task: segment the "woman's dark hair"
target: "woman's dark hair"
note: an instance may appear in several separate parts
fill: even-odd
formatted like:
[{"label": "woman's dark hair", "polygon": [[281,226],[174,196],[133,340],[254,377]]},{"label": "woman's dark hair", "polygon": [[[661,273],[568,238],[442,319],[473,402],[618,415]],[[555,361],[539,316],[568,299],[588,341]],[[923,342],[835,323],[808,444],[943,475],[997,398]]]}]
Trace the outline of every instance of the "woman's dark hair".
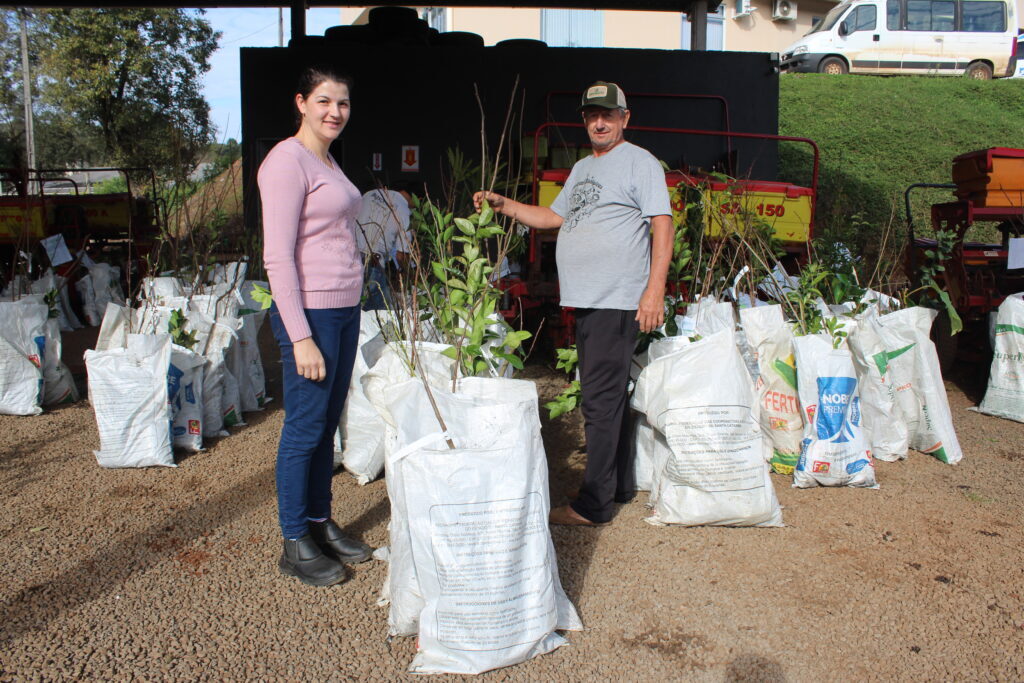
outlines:
[{"label": "woman's dark hair", "polygon": [[[348,76],[342,75],[332,66],[323,64],[307,66],[301,73],[296,84],[295,94],[301,95],[303,99],[307,99],[318,86],[325,82],[330,81],[345,84],[350,91],[352,86],[351,80]],[[293,102],[296,126],[301,126],[302,115],[297,106]]]}]

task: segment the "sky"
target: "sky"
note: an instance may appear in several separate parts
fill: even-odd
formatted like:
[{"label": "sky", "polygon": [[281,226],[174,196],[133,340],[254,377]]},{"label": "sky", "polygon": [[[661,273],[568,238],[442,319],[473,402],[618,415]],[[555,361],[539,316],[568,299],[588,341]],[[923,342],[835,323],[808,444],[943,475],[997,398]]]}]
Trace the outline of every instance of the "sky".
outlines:
[{"label": "sky", "polygon": [[[278,10],[273,8],[248,8],[243,9],[210,9],[205,12],[205,17],[215,30],[222,32],[218,49],[211,58],[211,69],[206,75],[204,81],[204,94],[211,107],[211,119],[217,130],[216,136],[217,142],[224,142],[230,138],[241,139],[240,79],[239,74],[239,47],[276,47],[278,43]],[[326,28],[340,24],[340,10],[336,8],[318,8],[307,10],[307,35],[322,35]],[[290,38],[290,10],[285,9],[283,13],[285,46]]]}]

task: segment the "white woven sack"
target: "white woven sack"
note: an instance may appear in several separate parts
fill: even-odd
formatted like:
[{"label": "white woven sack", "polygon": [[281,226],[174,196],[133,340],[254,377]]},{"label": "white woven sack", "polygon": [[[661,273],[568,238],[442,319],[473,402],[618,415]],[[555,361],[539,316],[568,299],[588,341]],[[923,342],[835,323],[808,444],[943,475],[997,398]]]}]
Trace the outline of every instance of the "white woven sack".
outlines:
[{"label": "white woven sack", "polygon": [[358,349],[356,356],[349,390],[337,434],[339,446],[336,450],[335,465],[343,465],[362,486],[378,478],[384,468],[384,442],[385,422],[363,392],[362,378],[378,361],[386,346],[383,336],[374,325],[361,326]]},{"label": "white woven sack", "polygon": [[173,298],[177,298],[185,296],[185,289],[183,284],[178,277],[148,277],[143,280],[143,294],[146,300],[157,306],[162,306],[167,305],[167,300]]},{"label": "white woven sack", "polygon": [[48,268],[44,273],[42,277],[31,284],[31,293],[45,295],[52,291],[58,291],[57,304],[57,318],[60,330],[67,331],[82,328],[81,324],[71,309],[65,278],[54,274],[53,270]]},{"label": "white woven sack", "polygon": [[[637,413],[633,438],[635,446],[634,472],[637,484],[637,490],[649,492],[648,506],[653,506],[659,491],[659,479],[671,452],[663,436],[652,427],[641,407],[633,400],[630,407]],[[634,358],[634,367],[640,367],[635,379],[649,363],[669,355],[678,351],[691,343],[690,338],[686,336],[671,336],[653,341],[645,352]]]},{"label": "white woven sack", "polygon": [[[419,615],[418,650],[409,672],[474,674],[515,664],[548,652],[568,642],[556,630],[579,630],[583,626],[561,587],[554,550],[547,521],[549,510],[547,464],[541,437],[536,390],[532,382],[505,379],[468,378],[460,381],[456,393],[438,387],[433,396],[449,430],[444,434],[422,417],[431,412],[422,382],[412,379],[390,392],[389,410],[397,420],[399,442],[407,445],[391,455],[389,467],[402,472],[399,480],[407,517],[416,582],[424,603]],[[458,448],[449,450],[445,439],[452,439]]]},{"label": "white woven sack", "polygon": [[186,348],[173,344],[170,363],[168,371],[168,399],[171,406],[171,413],[173,445],[194,452],[203,451],[203,373],[204,357]]},{"label": "white woven sack", "polygon": [[1006,298],[999,307],[994,326],[994,351],[986,393],[977,410],[983,413],[1024,422],[1024,294],[1015,294]]},{"label": "white woven sack", "polygon": [[62,344],[60,323],[57,318],[49,318],[45,326],[45,354],[43,370],[44,380],[43,404],[47,406],[75,402],[79,398],[73,377],[68,368],[62,361]]},{"label": "white woven sack", "polygon": [[93,327],[98,326],[101,321],[100,313],[103,309],[97,309],[96,302],[96,296],[94,291],[92,277],[85,276],[74,283],[82,303],[82,309],[88,326]]},{"label": "white woven sack", "polygon": [[[391,509],[391,515],[388,525],[390,544],[387,578],[382,589],[380,603],[389,605],[388,623],[390,635],[411,636],[418,632],[419,616],[424,604],[416,577],[409,534],[409,521],[402,485],[402,470],[392,466],[390,458],[398,449],[398,418],[391,414],[389,403],[391,393],[407,386],[412,374],[408,343],[388,344],[378,362],[362,378],[364,392],[385,423],[384,439],[386,482]],[[450,385],[453,360],[441,355],[448,346],[434,343],[418,343],[417,348],[417,370],[421,376],[427,376],[430,386],[440,389]],[[428,409],[425,413],[401,416],[410,424],[404,425],[408,429],[414,426],[423,434],[431,434],[438,426],[432,410]]]},{"label": "white woven sack", "polygon": [[43,387],[43,375],[42,368],[45,349],[45,328],[48,315],[48,307],[38,303],[0,302],[0,414],[15,415],[36,415],[42,412],[40,407]]},{"label": "white woven sack", "polygon": [[755,386],[760,406],[760,424],[772,442],[771,469],[780,474],[791,475],[798,461],[803,433],[803,422],[797,390],[797,376],[793,351],[793,336],[790,326],[785,323],[781,305],[741,309],[740,319],[758,367]]},{"label": "white woven sack", "polygon": [[242,414],[238,383],[227,364],[227,355],[237,353],[233,350],[238,344],[237,319],[215,322],[207,316],[197,311],[189,311],[188,318],[190,327],[196,331],[197,341],[196,350],[205,358],[203,386],[204,406],[203,428],[205,437],[228,436],[226,428],[245,425]]},{"label": "white woven sack", "polygon": [[794,344],[800,401],[805,417],[804,435],[800,456],[794,474],[793,486],[800,488],[823,486],[844,486],[877,488],[869,445],[863,432],[858,383],[850,352],[844,349],[834,349],[831,337],[825,333],[795,337]]},{"label": "white woven sack", "polygon": [[94,295],[94,310],[98,314],[106,309],[106,305],[111,302],[121,305],[125,304],[125,297],[120,284],[120,268],[106,263],[97,263],[89,268],[89,278],[91,282]]},{"label": "white woven sack", "polygon": [[169,334],[153,335],[129,334],[124,347],[103,351],[87,350],[85,356],[88,378],[89,399],[96,416],[101,448],[93,452],[100,466],[114,468],[124,467],[175,466],[171,440],[171,415],[168,400],[168,371],[171,353],[171,339]]},{"label": "white woven sack", "polygon": [[893,382],[897,389],[897,397],[908,426],[911,448],[932,455],[944,463],[955,464],[962,459],[963,454],[956,435],[935,347],[930,338],[930,330],[937,313],[933,308],[912,307],[878,317],[876,329],[888,353]]},{"label": "white woven sack", "polygon": [[245,373],[244,381],[240,383],[240,387],[243,411],[255,411],[262,410],[263,405],[267,403],[265,377],[257,336],[258,330],[258,322],[255,314],[244,314],[240,316],[241,326],[238,331],[238,345],[240,356],[240,362],[239,373]]},{"label": "white woven sack", "polygon": [[734,329],[724,328],[669,355],[653,360],[644,370],[637,383],[633,401],[647,416],[648,422],[663,435],[671,451],[657,480],[652,516],[647,521],[653,524],[748,526],[782,526],[782,514],[770,477],[767,462],[771,444],[760,428],[757,402],[747,369],[735,343]]},{"label": "white woven sack", "polygon": [[849,337],[848,341],[858,379],[865,433],[875,458],[890,462],[906,458],[909,445],[909,429],[898,404],[897,394],[890,369],[891,360],[904,353],[906,349],[894,351],[891,357],[878,333],[878,326],[874,322],[878,312],[874,310],[869,310]]}]

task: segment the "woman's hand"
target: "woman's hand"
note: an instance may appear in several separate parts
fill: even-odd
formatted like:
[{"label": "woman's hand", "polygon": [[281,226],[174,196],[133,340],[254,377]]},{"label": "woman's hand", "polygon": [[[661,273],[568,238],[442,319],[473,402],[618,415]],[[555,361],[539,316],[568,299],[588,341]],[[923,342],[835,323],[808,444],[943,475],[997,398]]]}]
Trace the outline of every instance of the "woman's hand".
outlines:
[{"label": "woman's hand", "polygon": [[293,343],[293,351],[297,375],[318,382],[323,380],[326,376],[326,366],[322,355],[311,336]]}]

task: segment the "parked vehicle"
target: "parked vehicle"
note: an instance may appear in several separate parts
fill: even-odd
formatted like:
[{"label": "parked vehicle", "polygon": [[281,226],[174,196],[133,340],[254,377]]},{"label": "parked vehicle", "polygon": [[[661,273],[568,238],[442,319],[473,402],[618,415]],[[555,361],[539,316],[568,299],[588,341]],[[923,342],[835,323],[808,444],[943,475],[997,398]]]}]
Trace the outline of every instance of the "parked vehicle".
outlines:
[{"label": "parked vehicle", "polygon": [[1016,44],[1016,52],[1014,60],[1011,60],[1011,78],[1024,78],[1024,34],[1018,36]]},{"label": "parked vehicle", "polygon": [[782,55],[782,69],[797,72],[884,74],[962,75],[981,80],[1013,75],[1012,66],[1018,43],[1015,0],[848,0],[835,7],[809,33],[789,47]]}]

